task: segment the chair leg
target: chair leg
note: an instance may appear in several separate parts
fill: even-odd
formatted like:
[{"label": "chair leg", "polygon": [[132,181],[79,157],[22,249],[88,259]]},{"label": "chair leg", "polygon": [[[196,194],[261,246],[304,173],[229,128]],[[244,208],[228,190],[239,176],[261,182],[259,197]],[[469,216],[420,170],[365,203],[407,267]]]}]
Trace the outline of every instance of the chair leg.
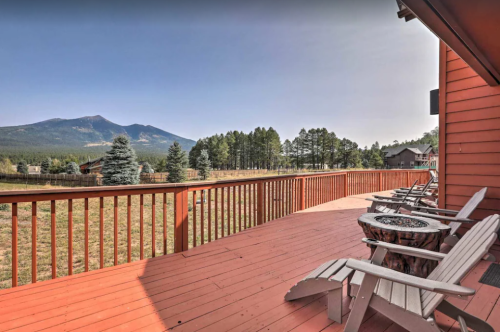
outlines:
[{"label": "chair leg", "polygon": [[328,318],[340,324],[342,323],[342,295],[343,289],[339,288],[334,290],[329,291],[327,296],[328,298]]},{"label": "chair leg", "polygon": [[349,315],[344,331],[347,332],[357,332],[361,324],[371,299],[376,285],[378,281],[378,277],[370,275],[365,275],[362,283],[360,287],[355,301],[352,309]]},{"label": "chair leg", "polygon": [[447,237],[446,237],[444,241],[444,243],[445,243],[450,246],[453,247],[459,242],[459,239],[457,235],[451,235]]},{"label": "chair leg", "polygon": [[486,261],[492,262],[496,262],[496,257],[493,255],[489,253],[487,253],[482,259]]},{"label": "chair leg", "polygon": [[495,330],[486,322],[458,308],[446,301],[442,301],[436,309],[438,311],[442,313],[455,320],[459,321],[461,320],[465,322],[467,327],[475,331],[482,332],[494,332]]}]

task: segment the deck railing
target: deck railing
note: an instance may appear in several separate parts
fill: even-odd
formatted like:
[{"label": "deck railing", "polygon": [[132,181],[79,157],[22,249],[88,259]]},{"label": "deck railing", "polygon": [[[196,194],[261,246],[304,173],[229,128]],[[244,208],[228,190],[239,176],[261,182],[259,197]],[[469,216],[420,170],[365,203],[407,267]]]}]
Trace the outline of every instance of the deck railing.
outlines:
[{"label": "deck railing", "polygon": [[6,288],[97,269],[175,252],[181,252],[310,207],[351,195],[381,191],[409,185],[416,180],[423,184],[429,177],[428,170],[367,170],[320,173],[311,173],[221,181],[127,186],[75,188],[0,192],[0,204],[7,203],[11,205],[10,211],[0,212],[0,247],[8,252],[0,262],[0,288]]}]

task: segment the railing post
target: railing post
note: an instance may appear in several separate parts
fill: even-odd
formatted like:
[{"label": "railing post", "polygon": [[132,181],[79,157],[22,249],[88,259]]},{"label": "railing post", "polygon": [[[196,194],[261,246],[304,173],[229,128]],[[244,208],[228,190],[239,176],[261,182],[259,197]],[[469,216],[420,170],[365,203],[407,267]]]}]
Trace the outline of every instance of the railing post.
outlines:
[{"label": "railing post", "polygon": [[406,187],[410,187],[410,173],[411,172],[407,171],[407,182]]},{"label": "railing post", "polygon": [[261,225],[263,224],[264,214],[264,187],[262,182],[258,182],[257,185],[257,225]]},{"label": "railing post", "polygon": [[347,197],[348,195],[348,174],[346,171],[344,178],[344,197]]},{"label": "railing post", "polygon": [[175,227],[174,236],[174,251],[175,253],[184,251],[188,250],[188,188],[186,187],[175,188],[177,189],[174,193],[174,223]]},{"label": "railing post", "polygon": [[301,178],[300,179],[300,191],[299,195],[300,203],[299,210],[304,210],[305,208],[305,183],[306,179],[303,177]]}]

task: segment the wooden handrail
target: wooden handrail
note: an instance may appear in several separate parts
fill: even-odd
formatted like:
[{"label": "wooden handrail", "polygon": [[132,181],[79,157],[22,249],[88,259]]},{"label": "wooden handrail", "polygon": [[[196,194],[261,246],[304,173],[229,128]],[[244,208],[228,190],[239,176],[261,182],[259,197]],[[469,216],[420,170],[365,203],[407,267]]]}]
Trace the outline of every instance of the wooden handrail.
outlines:
[{"label": "wooden handrail", "polygon": [[[131,262],[133,249],[138,244],[132,240],[132,220],[139,221],[139,258],[143,259],[173,252],[180,252],[273,220],[301,210],[351,195],[381,191],[406,186],[409,181],[427,182],[429,178],[428,170],[359,170],[293,174],[241,179],[169,184],[156,184],[125,186],[66,188],[0,192],[0,204],[12,203],[12,287],[19,285],[19,251],[27,247],[35,254],[37,235],[44,229],[36,225],[43,219],[37,212],[38,202],[50,202],[50,247],[52,279],[60,275],[57,257],[67,257],[68,274],[78,273],[72,268],[76,258],[72,240],[78,238],[75,228],[79,220],[84,220],[84,227],[79,227],[84,234],[84,254],[77,260],[84,261],[84,271],[89,271],[91,267],[106,268],[105,257],[109,253],[111,265],[119,265],[119,199],[126,199],[126,223],[120,227],[126,227],[126,262]],[[18,243],[23,237],[18,237],[20,218],[19,203],[31,203],[31,243]],[[69,242],[67,248],[56,248],[57,236],[64,236],[56,231],[56,225],[66,221],[56,211],[63,211],[58,203],[67,202],[67,234]],[[98,253],[92,255],[100,262],[89,262],[89,229],[97,226],[98,240],[92,244],[98,247]],[[33,254],[32,264],[21,268],[31,268],[31,283],[37,282],[37,255]],[[105,215],[107,197],[113,198],[111,215]],[[162,249],[157,251],[155,235],[162,236]],[[84,200],[84,209],[79,213],[75,200]],[[98,200],[98,211],[92,211],[90,200]],[[136,209],[132,203],[132,197],[140,197],[140,205]],[[109,222],[113,231],[105,235],[105,226]],[[97,214],[98,223],[89,224],[89,219],[95,219]],[[169,229],[173,230],[173,239],[168,240]],[[152,246],[151,250],[143,250],[149,242]],[[67,255],[59,254],[60,250],[67,250]],[[163,215],[157,220],[157,211]],[[173,218],[166,215],[173,212]],[[145,217],[145,213],[150,213],[150,217]],[[112,243],[106,243],[111,237]],[[30,209],[23,206],[23,210]]]}]

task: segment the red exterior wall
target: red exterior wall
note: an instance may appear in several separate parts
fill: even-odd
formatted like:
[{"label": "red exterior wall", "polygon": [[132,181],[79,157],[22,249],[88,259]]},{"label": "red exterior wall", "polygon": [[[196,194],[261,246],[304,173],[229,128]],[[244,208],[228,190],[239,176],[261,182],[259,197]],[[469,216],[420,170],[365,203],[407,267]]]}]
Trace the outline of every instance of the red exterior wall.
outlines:
[{"label": "red exterior wall", "polygon": [[500,213],[500,86],[491,87],[480,77],[462,60],[441,41],[440,50],[440,106],[439,124],[440,132],[440,170],[439,174],[440,186],[440,206],[452,209],[458,209],[463,206],[472,195],[483,187],[489,187],[487,196],[473,217],[480,218],[496,213]]}]

